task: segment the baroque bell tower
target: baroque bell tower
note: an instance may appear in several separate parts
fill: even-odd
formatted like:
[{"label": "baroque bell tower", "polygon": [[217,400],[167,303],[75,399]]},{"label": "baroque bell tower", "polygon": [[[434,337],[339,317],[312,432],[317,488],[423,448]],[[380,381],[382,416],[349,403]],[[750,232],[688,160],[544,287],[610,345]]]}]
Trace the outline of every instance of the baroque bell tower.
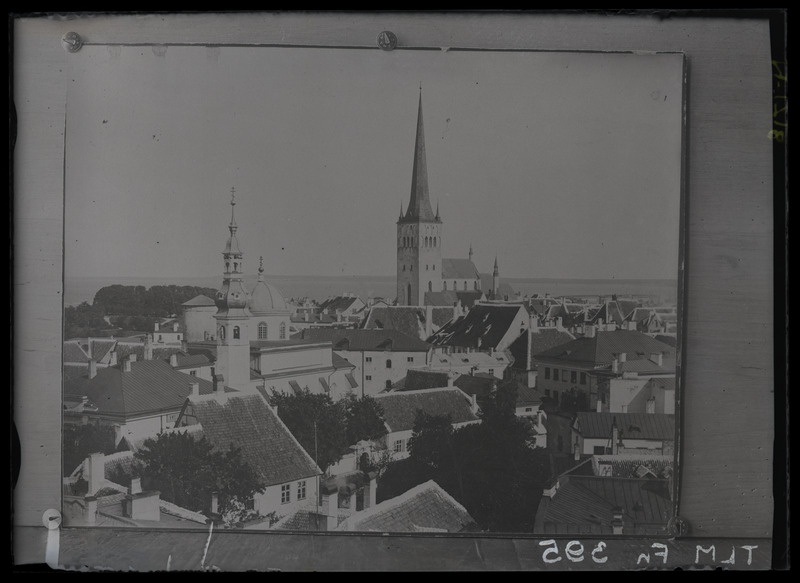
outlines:
[{"label": "baroque bell tower", "polygon": [[441,272],[442,260],[441,246],[442,242],[442,223],[437,205],[437,212],[433,213],[429,196],[421,93],[420,89],[410,200],[404,215],[401,204],[400,216],[397,222],[397,295],[398,305],[419,306],[424,304],[424,292],[442,290],[442,276]]},{"label": "baroque bell tower", "polygon": [[248,307],[250,298],[243,281],[243,255],[236,234],[238,228],[235,219],[235,189],[231,188],[231,220],[228,228],[230,233],[223,253],[224,265],[223,283],[216,296],[215,302],[218,308],[215,318],[217,322],[217,351],[216,374],[222,375],[224,384],[233,388],[248,387],[250,379],[250,350],[248,325],[251,315]]}]

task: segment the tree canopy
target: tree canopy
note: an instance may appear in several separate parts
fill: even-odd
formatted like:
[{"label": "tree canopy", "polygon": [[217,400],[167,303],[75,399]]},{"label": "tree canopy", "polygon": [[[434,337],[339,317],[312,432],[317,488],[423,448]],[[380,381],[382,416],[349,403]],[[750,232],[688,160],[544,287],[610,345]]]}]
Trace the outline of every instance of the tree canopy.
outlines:
[{"label": "tree canopy", "polygon": [[142,449],[133,454],[137,462],[132,475],[121,475],[109,476],[113,480],[128,480],[132,477],[141,477],[143,489],[159,491],[163,499],[190,510],[206,513],[210,512],[211,492],[218,492],[219,511],[228,523],[235,523],[248,518],[256,513],[247,509],[247,501],[265,490],[250,465],[241,458],[240,450],[232,446],[228,451],[219,451],[204,437],[198,438],[186,432],[182,433],[164,433],[144,441]]},{"label": "tree canopy", "polygon": [[382,409],[375,399],[368,397],[359,398],[354,395],[334,402],[328,394],[313,394],[306,388],[295,394],[273,391],[270,397],[270,404],[277,407],[278,415],[301,445],[323,470],[340,460],[350,446],[362,440],[377,439],[386,433]]},{"label": "tree canopy", "polygon": [[63,472],[66,477],[92,453],[98,453],[109,454],[115,452],[115,434],[112,427],[105,425],[86,424],[82,425],[64,424],[63,433]]}]

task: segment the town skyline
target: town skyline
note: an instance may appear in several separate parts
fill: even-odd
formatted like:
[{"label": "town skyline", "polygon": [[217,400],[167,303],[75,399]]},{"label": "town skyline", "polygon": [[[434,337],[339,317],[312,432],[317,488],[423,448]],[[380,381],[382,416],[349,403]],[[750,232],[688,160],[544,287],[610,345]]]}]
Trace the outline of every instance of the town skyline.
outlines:
[{"label": "town skyline", "polygon": [[[182,63],[195,72],[202,65],[209,79],[239,78],[246,86],[260,82],[241,75],[241,68],[255,65],[245,49],[227,61],[230,49],[172,47],[163,55],[109,46],[89,54],[97,70],[87,64],[74,74],[83,77],[68,104],[67,140],[79,146],[67,150],[65,276],[70,277],[219,277],[230,187],[235,185],[246,274],[254,274],[263,255],[266,273],[290,276],[390,276],[394,268],[394,237],[388,234],[409,194],[417,94],[420,82],[428,129],[428,165],[432,203],[439,204],[444,225],[443,248],[449,256],[465,256],[471,243],[479,270],[488,273],[497,254],[503,277],[550,279],[676,279],[680,184],[680,59],[675,55],[623,55],[526,53],[521,55],[407,55],[380,62],[380,54],[312,49],[268,52],[273,74],[292,84],[270,94],[277,112],[286,104],[287,121],[274,114],[253,117],[253,104],[234,88],[198,93],[198,80],[188,72],[177,80],[167,74]],[[584,124],[583,143],[555,140],[559,148],[580,153],[571,161],[578,166],[600,156],[592,171],[562,175],[561,196],[530,194],[524,186],[532,136],[538,128],[513,132],[514,116],[525,109],[513,90],[517,82],[520,96],[533,95],[548,83],[520,79],[519,68],[537,69],[573,89],[597,85],[598,69],[616,82],[602,84],[595,97],[607,100],[602,113],[579,111],[564,131]],[[325,102],[302,91],[315,83],[323,88],[352,82],[367,98],[355,105],[343,89]],[[78,88],[95,80],[120,97],[130,89],[135,106],[128,112],[125,99],[96,99],[107,90],[83,95]],[[559,110],[549,92],[550,116],[526,116],[532,125],[570,121],[565,108]],[[588,181],[598,184],[597,192],[625,185],[630,191],[606,196],[588,194]],[[631,187],[642,173],[650,176],[648,193],[637,197]],[[368,83],[376,78],[393,81],[384,96]],[[484,89],[481,84],[499,77],[512,87]],[[491,161],[474,173],[470,162],[488,154]],[[319,69],[338,62],[342,79]],[[509,224],[527,202],[527,220]],[[312,148],[303,162],[292,156],[303,148]],[[494,103],[482,120],[470,115]],[[638,157],[652,159],[647,169],[633,162]],[[543,219],[536,207],[558,209]],[[155,88],[142,86],[143,75],[153,79]],[[622,210],[632,213],[621,230]],[[546,157],[540,142],[533,158]],[[623,144],[621,151],[607,148],[612,141]],[[620,99],[636,85],[635,98]],[[292,63],[307,75],[291,75]],[[640,130],[642,123],[653,130],[650,137]],[[552,130],[539,127],[541,135],[554,136]],[[487,198],[486,190],[504,193]],[[261,157],[264,168],[252,169]],[[581,74],[567,75],[570,66]]]}]

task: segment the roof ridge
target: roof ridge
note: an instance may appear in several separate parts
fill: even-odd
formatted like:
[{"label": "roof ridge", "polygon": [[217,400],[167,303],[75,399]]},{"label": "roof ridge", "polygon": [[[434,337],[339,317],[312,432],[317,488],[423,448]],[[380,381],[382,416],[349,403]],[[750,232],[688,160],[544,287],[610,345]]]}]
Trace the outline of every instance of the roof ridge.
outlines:
[{"label": "roof ridge", "polygon": [[[380,393],[373,395],[373,398],[384,397],[394,395],[402,395],[419,394],[423,393],[428,394],[435,392],[448,391],[456,391],[460,392],[468,398],[470,397],[459,388],[454,386],[452,387],[447,386],[443,387],[436,387],[424,389],[418,389],[385,393]],[[442,371],[442,373],[447,374],[447,370]]]}]

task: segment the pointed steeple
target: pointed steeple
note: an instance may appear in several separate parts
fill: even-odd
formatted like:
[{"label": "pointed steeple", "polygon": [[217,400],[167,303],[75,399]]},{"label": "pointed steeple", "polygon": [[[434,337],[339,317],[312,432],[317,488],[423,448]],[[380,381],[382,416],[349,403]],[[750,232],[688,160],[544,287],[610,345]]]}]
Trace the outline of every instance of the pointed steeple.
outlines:
[{"label": "pointed steeple", "polygon": [[420,88],[417,127],[413,164],[410,200],[405,219],[417,221],[434,222],[438,220],[433,214],[429,198],[427,170],[422,106],[421,87]]},{"label": "pointed steeple", "polygon": [[437,200],[435,219],[436,221],[440,221],[439,204]]},{"label": "pointed steeple", "polygon": [[260,256],[259,259],[258,278],[258,282],[262,282],[264,281],[263,272],[264,274],[263,261],[263,256]]},{"label": "pointed steeple", "polygon": [[402,221],[403,219],[403,204],[401,200],[400,205],[400,211],[399,220]]},{"label": "pointed steeple", "polygon": [[496,255],[494,263],[493,271],[493,275],[499,275],[499,271],[498,260],[497,255]]},{"label": "pointed steeple", "polygon": [[230,235],[227,242],[224,254],[229,255],[240,255],[242,254],[236,234],[238,227],[235,220],[235,207],[236,203],[235,198],[235,188],[231,187],[231,199],[230,203],[231,207],[231,219],[229,225],[229,229]]},{"label": "pointed steeple", "polygon": [[500,287],[499,269],[497,255],[496,255],[494,263],[492,279],[492,299],[499,299],[499,285]]},{"label": "pointed steeple", "polygon": [[470,242],[468,257],[471,262],[473,259],[473,248],[471,243]]}]

